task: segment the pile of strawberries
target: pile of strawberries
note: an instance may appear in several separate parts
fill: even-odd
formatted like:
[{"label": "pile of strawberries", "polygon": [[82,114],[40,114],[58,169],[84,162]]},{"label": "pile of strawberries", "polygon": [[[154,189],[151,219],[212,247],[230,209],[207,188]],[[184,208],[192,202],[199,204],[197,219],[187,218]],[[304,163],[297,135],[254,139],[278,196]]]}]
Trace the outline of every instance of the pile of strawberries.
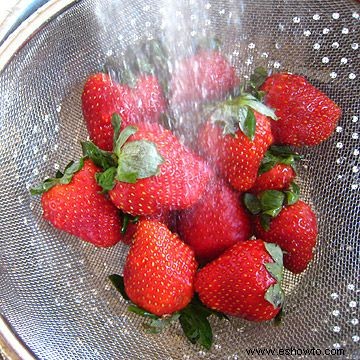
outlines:
[{"label": "pile of strawberries", "polygon": [[[161,85],[155,71],[132,73],[130,84],[120,83],[104,72],[91,75],[86,81],[82,96],[82,108],[90,140],[82,142],[83,157],[67,166],[65,170],[32,189],[32,194],[40,194],[44,218],[58,228],[100,247],[115,246],[120,240],[130,246],[122,276],[112,274],[109,279],[131,304],[128,309],[148,318],[146,325],[149,331],[158,332],[171,321],[178,320],[190,341],[211,348],[212,334],[208,316],[226,317],[230,315],[254,321],[269,320],[279,315],[285,299],[281,285],[284,267],[296,274],[304,272],[312,258],[317,236],[317,220],[311,207],[299,199],[299,188],[294,181],[296,174],[295,162],[301,157],[291,149],[298,146],[314,146],[325,140],[332,134],[341,115],[339,107],[300,75],[280,73],[269,76],[264,69],[258,68],[246,84],[241,84],[233,68],[218,50],[200,50],[194,55],[176,62],[168,76],[166,88]],[[186,112],[194,103],[198,104],[204,121],[197,129],[197,140],[191,148],[185,147],[166,125],[171,109],[179,108]]]}]

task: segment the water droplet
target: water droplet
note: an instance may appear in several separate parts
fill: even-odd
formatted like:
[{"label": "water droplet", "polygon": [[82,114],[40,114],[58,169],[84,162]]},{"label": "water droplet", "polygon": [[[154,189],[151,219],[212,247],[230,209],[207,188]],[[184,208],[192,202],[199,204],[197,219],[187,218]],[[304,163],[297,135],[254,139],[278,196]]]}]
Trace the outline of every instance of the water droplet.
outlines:
[{"label": "water droplet", "polygon": [[357,43],[353,43],[351,46],[351,47],[353,50],[357,50],[359,48],[359,44]]},{"label": "water droplet", "polygon": [[277,61],[275,61],[273,65],[275,69],[276,68],[280,68],[281,64]]},{"label": "water droplet", "polygon": [[59,132],[59,126],[57,123],[54,128],[55,133],[56,132]]},{"label": "water droplet", "polygon": [[355,285],[353,284],[348,284],[347,287],[347,289],[351,291],[355,290]]},{"label": "water droplet", "polygon": [[332,18],[336,20],[339,19],[340,15],[339,13],[333,13],[332,16]]},{"label": "water droplet", "polygon": [[313,47],[315,50],[319,50],[321,46],[320,45],[319,43],[315,43],[313,46]]},{"label": "water droplet", "polygon": [[336,293],[333,293],[330,295],[333,300],[334,298],[334,300],[338,298],[340,296]]},{"label": "water droplet", "polygon": [[349,306],[349,307],[354,308],[358,305],[357,304],[356,301],[350,301]]},{"label": "water droplet", "polygon": [[334,326],[333,329],[333,331],[338,333],[339,331],[340,333],[341,327],[339,326]]},{"label": "water droplet", "polygon": [[359,150],[357,149],[355,149],[353,153],[353,155],[358,156],[359,154]]},{"label": "water droplet", "polygon": [[352,80],[356,78],[356,74],[352,73],[350,73],[348,77],[350,77],[348,78]]},{"label": "water droplet", "polygon": [[330,75],[331,78],[334,79],[337,77],[337,73],[335,72],[331,72]]},{"label": "water droplet", "polygon": [[46,114],[44,117],[44,122],[48,122],[49,120],[49,116],[50,118],[49,114]]},{"label": "water droplet", "polygon": [[352,122],[356,123],[358,120],[358,116],[353,116],[352,118]]},{"label": "water droplet", "polygon": [[343,28],[342,30],[342,34],[348,34],[349,33],[349,29],[347,28]]},{"label": "water droplet", "polygon": [[351,320],[351,324],[354,325],[358,325],[359,324],[359,320],[356,318],[355,318]]},{"label": "water droplet", "polygon": [[338,148],[341,149],[343,147],[343,143],[339,142],[336,144],[337,149]]},{"label": "water droplet", "polygon": [[353,133],[352,135],[352,139],[356,139],[355,140],[359,138],[359,137],[358,133]]},{"label": "water droplet", "polygon": [[264,58],[268,58],[269,54],[268,56],[268,53],[265,52],[261,54],[261,57]]},{"label": "water droplet", "polygon": [[339,316],[340,312],[339,310],[334,310],[332,313],[332,315],[337,316]]},{"label": "water droplet", "polygon": [[253,43],[249,43],[248,48],[253,49],[255,48],[255,44]]},{"label": "water droplet", "polygon": [[34,154],[37,154],[39,150],[37,146],[34,146],[33,149]]},{"label": "water droplet", "polygon": [[338,42],[334,42],[332,45],[333,48],[335,49],[339,48],[339,43]]},{"label": "water droplet", "polygon": [[317,21],[318,20],[320,19],[320,15],[318,14],[314,14],[313,17],[313,19]]},{"label": "water droplet", "polygon": [[300,23],[300,17],[297,17],[297,16],[293,18],[293,22],[296,23]]},{"label": "water droplet", "polygon": [[32,172],[34,176],[35,176],[39,175],[39,171],[37,167],[35,168],[34,168]]},{"label": "water droplet", "polygon": [[357,335],[356,335],[352,336],[353,343],[354,342],[358,342],[360,339],[360,337]]},{"label": "water droplet", "polygon": [[219,11],[220,16],[221,15],[225,14],[225,9],[223,9]]},{"label": "water droplet", "polygon": [[305,30],[303,34],[305,34],[303,35],[307,37],[311,35],[311,31],[309,30]]},{"label": "water droplet", "polygon": [[253,62],[253,60],[249,58],[245,61],[246,66],[247,65],[251,65]]},{"label": "water droplet", "polygon": [[358,184],[352,184],[351,187],[352,190],[357,190],[358,188]]},{"label": "water droplet", "polygon": [[348,61],[347,58],[343,58],[340,60],[341,64],[347,64]]},{"label": "water droplet", "polygon": [[337,126],[336,128],[336,132],[341,133],[343,130],[344,129],[340,126]]},{"label": "water droplet", "polygon": [[58,163],[54,163],[54,168],[55,170],[59,170],[60,166]]},{"label": "water droplet", "polygon": [[285,28],[283,24],[279,24],[278,26],[280,31],[284,31]]},{"label": "water droplet", "polygon": [[359,18],[359,14],[357,12],[353,12],[352,15],[353,18],[358,19]]},{"label": "water droplet", "polygon": [[328,34],[330,31],[330,29],[328,28],[324,28],[323,30],[323,34]]},{"label": "water droplet", "polygon": [[327,64],[325,63],[329,63],[329,58],[327,57],[323,57],[322,59],[322,63]]},{"label": "water droplet", "polygon": [[56,111],[59,113],[61,111],[62,105],[60,104],[59,103],[56,107]]},{"label": "water droplet", "polygon": [[342,346],[338,343],[334,343],[333,346],[333,348],[338,349]]}]

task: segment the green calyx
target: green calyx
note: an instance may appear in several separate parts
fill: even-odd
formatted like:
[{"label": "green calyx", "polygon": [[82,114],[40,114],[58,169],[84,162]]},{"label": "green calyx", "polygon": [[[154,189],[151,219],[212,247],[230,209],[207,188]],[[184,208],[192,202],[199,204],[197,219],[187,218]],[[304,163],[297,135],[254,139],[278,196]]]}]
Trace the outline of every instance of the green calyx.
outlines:
[{"label": "green calyx", "polygon": [[65,168],[64,172],[57,171],[55,178],[48,178],[42,183],[30,189],[31,195],[37,195],[42,194],[46,192],[56,185],[61,184],[69,184],[73,177],[77,172],[81,170],[84,164],[84,158],[81,158],[77,161],[71,161]]},{"label": "green calyx", "polygon": [[88,157],[97,165],[103,169],[103,172],[97,173],[96,178],[98,184],[102,187],[103,191],[110,191],[115,185],[116,180],[121,182],[134,183],[138,180],[158,175],[160,171],[160,165],[165,161],[158,151],[155,143],[145,140],[129,141],[130,137],[138,131],[137,127],[133,126],[128,126],[121,131],[121,116],[115,112],[112,117],[112,123],[114,130],[114,148],[113,152],[104,151],[98,148],[96,145],[89,141],[82,143],[83,152],[84,156]]},{"label": "green calyx", "polygon": [[246,208],[254,215],[258,215],[260,218],[260,222],[263,228],[267,231],[270,229],[270,225],[271,219],[276,217],[280,213],[284,206],[294,205],[299,199],[300,190],[297,184],[293,182],[289,187],[289,188],[283,191],[273,190],[268,190],[261,192],[257,195],[250,193],[245,193],[243,198]]},{"label": "green calyx", "polygon": [[[185,335],[191,343],[201,345],[207,349],[211,348],[213,341],[213,335],[211,326],[208,318],[212,315],[214,315],[221,319],[230,320],[227,316],[204,306],[199,299],[197,295],[194,295],[192,301],[183,309],[170,315],[158,316],[148,312],[132,303],[128,307],[129,311],[148,319],[149,321],[143,325],[147,332],[157,334],[161,332],[172,323],[176,321],[179,321]],[[114,274],[109,276],[109,278],[112,283],[126,301],[130,300],[125,291],[123,276]]]},{"label": "green calyx", "polygon": [[239,90],[239,93],[233,96],[229,99],[211,108],[210,122],[220,124],[223,128],[223,134],[225,135],[229,134],[234,135],[239,130],[252,141],[254,140],[256,128],[256,119],[254,111],[271,118],[273,120],[278,120],[275,114],[274,110],[265,105],[262,101],[262,97],[259,95],[258,88],[263,82],[267,76],[266,71],[262,68],[258,68],[250,78],[250,86],[246,92]]},{"label": "green calyx", "polygon": [[265,248],[272,258],[274,262],[264,264],[267,270],[276,281],[276,283],[270,286],[267,290],[264,297],[269,302],[276,308],[282,307],[285,297],[281,285],[283,278],[284,269],[283,264],[283,253],[281,249],[278,245],[271,243],[265,243]]},{"label": "green calyx", "polygon": [[125,213],[123,214],[123,218],[121,232],[124,235],[126,233],[129,223],[133,223],[134,224],[138,222],[139,220],[139,216],[133,216],[129,214]]},{"label": "green calyx", "polygon": [[282,146],[272,145],[269,149],[265,154],[258,171],[259,175],[268,171],[272,169],[275,165],[279,164],[283,164],[291,166],[296,173],[296,161],[302,159],[301,155],[297,154],[298,153],[292,151],[290,147],[286,146]]}]

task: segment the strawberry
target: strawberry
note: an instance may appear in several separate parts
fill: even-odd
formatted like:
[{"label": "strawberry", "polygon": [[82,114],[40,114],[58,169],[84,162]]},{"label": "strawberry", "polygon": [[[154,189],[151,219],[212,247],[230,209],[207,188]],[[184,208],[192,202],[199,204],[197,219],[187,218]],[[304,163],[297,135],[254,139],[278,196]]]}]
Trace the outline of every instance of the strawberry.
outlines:
[{"label": "strawberry", "polygon": [[58,174],[57,178],[47,180],[41,185],[31,190],[31,194],[42,194],[41,202],[43,210],[43,217],[59,229],[65,231],[97,246],[102,247],[107,247],[115,245],[121,238],[121,221],[116,207],[101,192],[101,187],[96,183],[95,176],[100,170],[89,160],[82,159],[78,162],[73,164],[66,168],[64,174]]},{"label": "strawberry", "polygon": [[284,266],[290,271],[297,274],[304,271],[313,257],[313,250],[316,244],[317,233],[318,235],[316,217],[310,206],[300,200],[292,205],[283,207],[279,214],[273,218],[268,226],[262,224],[259,215],[255,220],[255,231],[256,235],[262,238],[266,241],[278,244],[284,251]]},{"label": "strawberry", "polygon": [[282,146],[276,146],[274,145],[267,151],[261,163],[255,183],[250,191],[256,193],[267,190],[279,190],[288,188],[293,181],[296,175],[295,160],[302,158],[297,154],[292,152],[288,147]]},{"label": "strawberry", "polygon": [[281,283],[283,275],[282,252],[276,244],[268,244],[259,239],[242,242],[238,242],[229,249],[218,258],[201,269],[197,274],[195,280],[195,289],[204,305],[212,309],[234,316],[254,321],[263,321],[272,319],[279,313],[284,299]]},{"label": "strawberry", "polygon": [[228,186],[224,181],[216,179],[209,184],[201,199],[190,208],[179,213],[177,225],[181,239],[187,243],[194,251],[198,261],[202,263],[212,260],[217,257],[227,249],[237,242],[246,240],[251,236],[250,227],[250,220],[245,210],[242,206],[239,200],[239,194]]},{"label": "strawberry", "polygon": [[123,235],[122,242],[128,245],[131,245],[133,241],[133,237],[137,229],[139,221],[146,220],[155,220],[160,222],[167,226],[170,230],[173,225],[173,213],[167,212],[161,212],[152,215],[144,216],[138,216],[134,217],[128,214],[124,214],[123,221],[122,233]]},{"label": "strawberry", "polygon": [[122,127],[141,121],[157,121],[166,106],[162,90],[155,76],[143,76],[139,77],[134,88],[124,85],[120,85],[108,75],[100,73],[89,76],[85,84],[82,95],[82,108],[83,114],[91,140],[100,148],[104,150],[112,150],[113,146],[113,138],[114,134],[111,120],[114,113],[118,113],[123,120]]},{"label": "strawberry", "polygon": [[151,313],[159,316],[173,313],[182,309],[188,305],[192,298],[194,290],[193,283],[197,266],[193,251],[185,244],[181,241],[177,235],[170,232],[166,226],[159,222],[144,220],[139,223],[134,238],[134,242],[127,257],[124,268],[124,283],[126,293],[133,303],[145,310]]},{"label": "strawberry", "polygon": [[158,120],[161,114],[165,112],[166,108],[166,103],[163,92],[162,88],[159,83],[157,78],[155,76],[147,75],[141,75],[137,80],[136,86],[133,90],[133,97],[136,99],[139,112],[141,113],[143,118],[147,121],[154,122]]},{"label": "strawberry", "polygon": [[210,177],[210,173],[205,163],[181,144],[178,140],[169,130],[165,130],[159,124],[139,124],[135,127],[127,127],[119,137],[120,145],[114,149],[118,160],[117,169],[112,168],[103,173],[106,179],[109,171],[113,174],[108,188],[111,200],[122,211],[132,215],[150,215],[164,211],[185,209],[195,203],[203,193]]},{"label": "strawberry", "polygon": [[209,51],[201,50],[196,54],[177,63],[172,77],[170,86],[172,95],[171,100],[174,105],[181,105],[190,102],[197,102],[205,100],[211,101],[220,99],[240,83],[234,69],[223,55],[217,51]]},{"label": "strawberry", "polygon": [[297,146],[308,145],[316,145],[327,139],[332,134],[341,115],[341,109],[330,99],[322,92],[311,84],[303,77],[299,75],[284,73],[279,73],[268,77],[260,89],[266,92],[265,99],[265,103],[276,110],[279,121],[272,123],[272,130],[276,143],[293,145]]},{"label": "strawberry", "polygon": [[123,126],[129,123],[137,121],[140,117],[140,113],[136,105],[136,101],[132,94],[131,89],[127,86],[116,83],[110,76],[103,73],[97,73],[89,77],[85,83],[82,95],[82,108],[83,114],[91,140],[102,149],[110,151],[113,147],[113,130],[111,118],[114,113],[119,113],[123,121]]},{"label": "strawberry", "polygon": [[[226,128],[222,129],[218,124],[209,122],[205,123],[199,130],[199,142],[200,152],[213,163],[218,172],[222,176],[238,191],[245,191],[251,188],[255,182],[261,161],[267,149],[271,144],[273,140],[269,118],[255,111],[253,115],[256,122],[256,128],[252,139],[243,133],[240,129],[232,128],[228,130]],[[220,117],[216,116],[216,122],[220,122],[222,113],[219,113]]]}]

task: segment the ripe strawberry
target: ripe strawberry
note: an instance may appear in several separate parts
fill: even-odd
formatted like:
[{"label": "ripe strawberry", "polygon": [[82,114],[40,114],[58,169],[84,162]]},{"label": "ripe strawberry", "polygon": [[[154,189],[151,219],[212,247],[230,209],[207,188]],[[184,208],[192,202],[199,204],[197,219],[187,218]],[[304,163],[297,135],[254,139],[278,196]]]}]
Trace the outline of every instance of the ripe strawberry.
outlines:
[{"label": "ripe strawberry", "polygon": [[323,93],[312,85],[303,76],[284,73],[280,73],[270,76],[261,87],[261,90],[266,92],[265,100],[266,104],[274,108],[279,119],[279,121],[272,123],[272,130],[276,143],[294,145],[298,146],[305,145],[316,145],[327,139],[333,132],[341,115],[341,109],[330,99]]},{"label": "ripe strawberry", "polygon": [[220,180],[215,180],[210,183],[207,188],[201,199],[190,208],[179,213],[177,225],[181,239],[187,243],[194,251],[199,262],[206,262],[212,260],[217,257],[234,244],[239,241],[247,240],[251,235],[250,220],[245,210],[242,206],[239,200],[239,194],[233,190],[224,182]]},{"label": "ripe strawberry", "polygon": [[294,204],[289,206],[285,206],[277,216],[271,220],[268,230],[264,230],[259,217],[255,219],[255,234],[266,241],[278,244],[284,251],[284,266],[290,271],[294,273],[300,273],[304,271],[313,257],[313,249],[316,244],[317,232],[317,222],[316,217],[309,205],[302,201],[299,201]]},{"label": "ripe strawberry", "polygon": [[178,105],[190,102],[198,102],[204,100],[215,100],[220,99],[240,83],[234,69],[223,55],[216,51],[205,51],[203,50],[190,57],[182,60],[176,65],[170,85],[172,96],[171,100],[173,104]]},{"label": "ripe strawberry", "polygon": [[267,190],[280,190],[289,187],[296,175],[294,169],[289,165],[279,163],[269,170],[259,175],[256,179],[255,183],[250,191],[256,193]]},{"label": "ripe strawberry", "polygon": [[[139,124],[132,128],[132,133],[127,137],[128,141],[118,149],[118,167],[115,185],[109,192],[110,197],[114,204],[123,211],[132,215],[151,215],[163,211],[184,209],[194,204],[201,196],[210,178],[210,173],[205,163],[182,145],[174,135],[157,124]],[[121,133],[119,139],[123,137]]]},{"label": "ripe strawberry", "polygon": [[90,161],[81,159],[78,163],[75,163],[66,169],[64,175],[61,177],[46,180],[43,184],[36,188],[32,189],[32,194],[42,194],[41,202],[43,210],[43,217],[54,225],[58,229],[65,231],[97,246],[102,247],[107,247],[115,245],[121,238],[121,223],[117,208],[101,193],[101,187],[96,183],[95,174],[101,170]]},{"label": "ripe strawberry", "polygon": [[138,108],[143,118],[147,121],[154,122],[158,120],[161,114],[165,112],[166,108],[166,103],[163,92],[162,88],[159,83],[157,78],[155,76],[147,75],[141,75],[137,80],[136,86],[133,90],[133,96],[137,103]]},{"label": "ripe strawberry", "polygon": [[238,242],[215,260],[208,264],[197,273],[195,280],[195,290],[199,295],[201,301],[209,308],[231,315],[254,321],[262,321],[272,319],[279,313],[284,297],[280,284],[283,276],[282,255],[281,249],[274,244],[267,244],[260,240],[249,240],[244,242]]},{"label": "ripe strawberry", "polygon": [[97,146],[104,150],[112,150],[113,146],[113,130],[111,118],[114,113],[119,113],[123,121],[123,126],[136,121],[140,118],[140,113],[136,105],[136,101],[132,94],[131,89],[127,86],[116,83],[110,76],[103,73],[97,73],[89,77],[85,84],[82,95],[82,109],[84,118],[86,123],[90,138]]},{"label": "ripe strawberry", "polygon": [[267,149],[273,141],[270,122],[269,118],[254,111],[254,116],[256,120],[256,128],[253,140],[248,137],[239,129],[235,129],[226,135],[222,128],[216,124],[206,123],[200,128],[199,135],[199,141],[200,151],[204,154],[206,158],[213,162],[218,172],[222,176],[238,191],[245,191],[251,188],[255,182],[261,161]]},{"label": "ripe strawberry", "polygon": [[180,310],[189,304],[193,295],[193,282],[197,266],[193,251],[179,239],[177,235],[170,232],[161,222],[144,220],[139,223],[134,238],[134,242],[130,250],[124,266],[124,283],[126,293],[133,303],[151,313],[159,316],[172,313]]},{"label": "ripe strawberry", "polygon": [[[128,245],[132,245],[134,235],[137,229],[139,222],[143,220],[155,220],[160,222],[167,226],[170,230],[173,225],[173,213],[169,212],[161,212],[152,215],[136,217],[135,218],[128,214],[124,214],[123,226],[122,231],[123,235],[122,242]],[[128,223],[124,225],[124,219]]]},{"label": "ripe strawberry", "polygon": [[100,148],[104,150],[112,150],[113,146],[113,138],[114,134],[111,120],[114,113],[118,113],[122,119],[122,128],[130,124],[136,123],[140,121],[157,121],[166,106],[162,90],[155,76],[140,76],[134,88],[116,83],[110,76],[102,73],[97,73],[89,77],[85,84],[82,96],[82,109],[84,117],[91,140]]}]

